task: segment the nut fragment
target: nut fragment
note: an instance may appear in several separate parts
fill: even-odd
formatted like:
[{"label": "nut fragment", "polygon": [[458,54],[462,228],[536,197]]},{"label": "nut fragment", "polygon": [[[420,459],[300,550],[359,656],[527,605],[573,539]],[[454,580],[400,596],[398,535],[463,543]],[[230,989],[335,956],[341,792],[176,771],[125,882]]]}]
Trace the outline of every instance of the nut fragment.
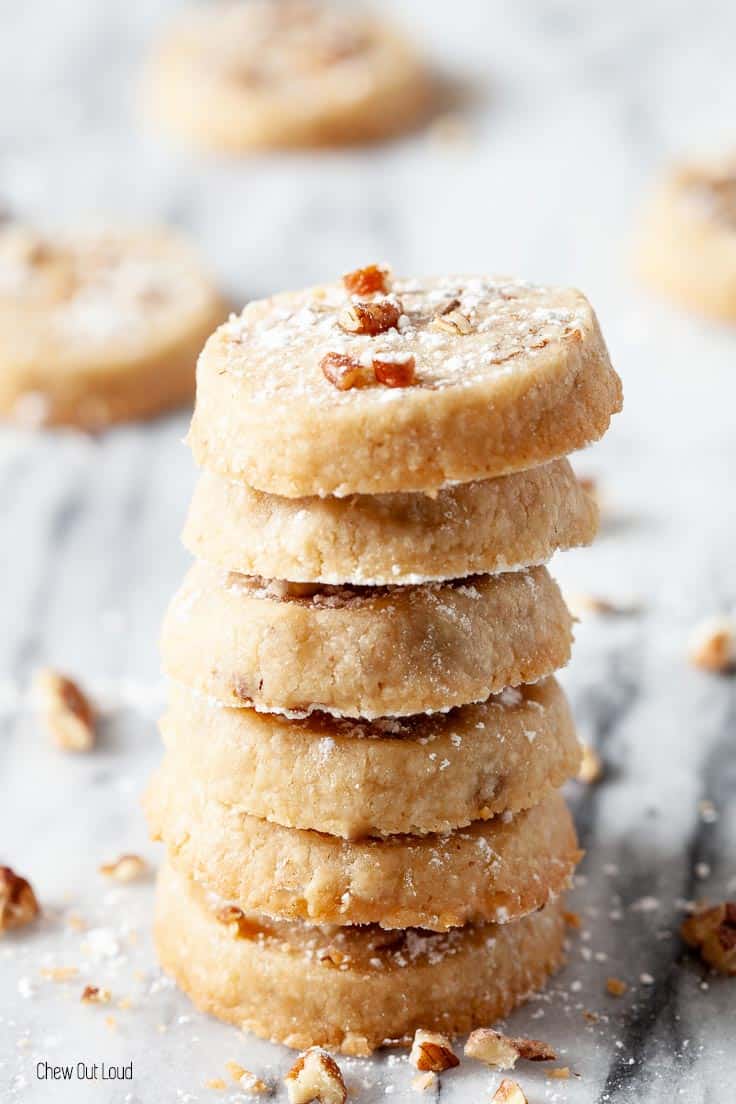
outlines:
[{"label": "nut fragment", "polygon": [[567,926],[575,930],[580,930],[582,926],[582,919],[579,913],[569,910],[565,910],[563,913],[563,918]]},{"label": "nut fragment", "polygon": [[553,1060],[557,1057],[555,1051],[542,1041],[520,1037],[509,1037],[489,1028],[480,1028],[471,1033],[465,1045],[465,1055],[502,1070],[513,1069],[518,1059],[533,1061],[544,1061]]},{"label": "nut fragment", "polygon": [[696,628],[690,640],[689,658],[692,664],[700,669],[716,673],[728,673],[736,670],[736,620],[729,617],[714,617],[701,622]]},{"label": "nut fragment", "polygon": [[269,1086],[262,1080],[253,1073],[234,1061],[227,1061],[226,1067],[233,1081],[243,1090],[251,1094],[256,1095],[263,1094],[269,1092]]},{"label": "nut fragment", "polygon": [[111,998],[111,993],[109,989],[90,985],[86,985],[80,998],[83,1003],[96,1004],[108,1004]]},{"label": "nut fragment", "polygon": [[411,386],[415,381],[415,357],[411,354],[378,354],[373,358],[372,365],[377,382],[389,387],[398,388]]},{"label": "nut fragment", "polygon": [[401,306],[396,300],[387,298],[375,301],[354,303],[338,316],[338,325],[344,330],[350,333],[374,336],[387,331],[397,326],[401,313]]},{"label": "nut fragment", "polygon": [[127,883],[142,877],[146,871],[147,867],[145,861],[139,856],[135,854],[123,854],[112,862],[103,864],[99,868],[100,873],[122,883]]},{"label": "nut fragment", "polygon": [[423,1092],[435,1087],[438,1081],[437,1074],[432,1071],[424,1071],[416,1074],[411,1082],[412,1089],[419,1092]]},{"label": "nut fragment", "polygon": [[263,926],[247,918],[240,906],[228,905],[216,909],[215,918],[230,929],[233,938],[254,938],[263,933]]},{"label": "nut fragment", "polygon": [[31,922],[41,911],[34,892],[29,882],[18,875],[9,866],[0,866],[0,933],[21,927]]},{"label": "nut fragment", "polygon": [[516,1081],[506,1078],[504,1078],[498,1087],[492,1099],[491,1104],[528,1104],[527,1098]]},{"label": "nut fragment", "polygon": [[42,713],[46,724],[56,744],[62,749],[77,752],[89,751],[95,744],[95,720],[94,711],[89,701],[77,684],[69,678],[51,669],[44,669],[37,674],[35,683]]},{"label": "nut fragment", "polygon": [[617,997],[623,996],[627,992],[628,988],[627,983],[620,979],[615,977],[609,977],[606,981],[606,990],[609,995]]},{"label": "nut fragment", "polygon": [[358,360],[345,354],[330,352],[323,356],[320,362],[320,367],[326,379],[339,390],[344,391],[368,386],[373,380],[374,376],[373,372]]},{"label": "nut fragment", "polygon": [[569,1067],[558,1067],[546,1071],[546,1076],[551,1079],[569,1079],[570,1075],[570,1071]]},{"label": "nut fragment", "polygon": [[577,776],[578,781],[587,784],[593,784],[599,781],[603,774],[603,769],[602,762],[596,751],[589,744],[581,744],[582,756]]},{"label": "nut fragment", "polygon": [[379,292],[384,294],[389,291],[390,277],[389,270],[384,266],[373,264],[343,274],[343,283],[348,293],[363,296]]},{"label": "nut fragment", "polygon": [[459,1061],[452,1048],[451,1042],[445,1035],[418,1029],[415,1034],[408,1061],[418,1070],[440,1072],[459,1065]]},{"label": "nut fragment", "polygon": [[472,326],[468,317],[457,309],[452,309],[435,315],[430,323],[433,329],[442,331],[453,334],[459,334],[466,335],[472,332]]},{"label": "nut fragment", "polygon": [[730,976],[736,976],[736,902],[729,901],[697,911],[682,923],[680,934],[686,943],[697,950],[704,961],[715,970]]},{"label": "nut fragment", "polygon": [[300,1055],[285,1077],[290,1104],[308,1104],[312,1101],[317,1101],[321,1104],[345,1104],[347,1094],[341,1071],[332,1057],[320,1047],[313,1046]]}]

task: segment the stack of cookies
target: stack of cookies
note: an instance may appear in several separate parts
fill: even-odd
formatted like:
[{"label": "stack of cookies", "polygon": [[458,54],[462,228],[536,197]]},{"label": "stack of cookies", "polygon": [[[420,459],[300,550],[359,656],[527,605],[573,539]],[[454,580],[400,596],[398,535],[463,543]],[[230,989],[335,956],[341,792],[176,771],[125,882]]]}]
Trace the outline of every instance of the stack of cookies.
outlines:
[{"label": "stack of cookies", "polygon": [[367,266],[330,285],[254,303],[212,335],[200,359],[190,446],[204,471],[194,496],[184,541],[198,559],[169,609],[163,632],[163,659],[173,690],[162,726],[168,753],[146,799],[152,830],[169,851],[159,884],[156,935],[161,962],[199,1006],[258,1034],[299,1048],[318,1043],[352,1054],[367,1054],[387,1040],[406,1040],[420,1027],[459,1034],[504,1015],[544,981],[561,960],[564,927],[561,898],[579,857],[574,827],[558,788],[578,769],[579,749],[566,700],[552,673],[569,660],[572,618],[544,564],[558,550],[591,541],[597,513],[563,456],[603,435],[622,395],[591,307],[579,292],[482,277],[394,280],[384,268]]}]

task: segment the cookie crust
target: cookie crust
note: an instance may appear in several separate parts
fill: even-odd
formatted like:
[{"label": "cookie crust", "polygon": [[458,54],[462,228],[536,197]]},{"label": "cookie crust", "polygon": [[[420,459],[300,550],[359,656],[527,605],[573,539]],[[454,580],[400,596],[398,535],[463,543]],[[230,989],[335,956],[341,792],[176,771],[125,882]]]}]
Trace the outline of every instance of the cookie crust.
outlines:
[{"label": "cookie crust", "polygon": [[556,551],[591,543],[597,527],[598,507],[579,484],[567,460],[558,460],[521,473],[441,489],[434,498],[424,494],[356,495],[345,497],[290,499],[258,492],[245,484],[204,472],[196,486],[183,537],[185,546],[195,557],[239,573],[297,581],[365,585],[414,584],[484,573],[493,574],[547,562]]},{"label": "cookie crust", "polygon": [[0,229],[0,412],[22,426],[69,425],[93,431],[115,422],[148,417],[188,401],[194,393],[196,359],[208,335],[226,313],[226,308],[189,244],[167,230],[124,231],[84,228],[73,234],[43,235],[28,227],[12,224]]},{"label": "cookie crust", "polygon": [[366,1056],[386,1042],[408,1043],[417,1028],[439,1030],[454,1037],[503,1017],[538,988],[561,963],[564,934],[562,902],[553,903],[513,924],[466,927],[441,936],[415,930],[388,934],[376,928],[325,931],[299,924],[271,926],[254,923],[252,938],[242,938],[215,917],[212,904],[198,888],[165,865],[159,874],[154,937],[161,964],[198,1008],[264,1038],[301,1050],[315,1043],[349,1055]]},{"label": "cookie crust", "polygon": [[301,721],[247,709],[225,708],[176,684],[170,685],[169,710],[160,723],[167,749],[167,773],[185,788],[196,777],[211,798],[286,827],[309,829],[350,839],[399,834],[443,833],[495,815],[531,807],[576,774],[581,754],[568,704],[558,682],[551,677],[535,685],[509,689],[483,703],[466,706],[444,714],[378,722],[350,721],[316,713]]},{"label": "cookie crust", "polygon": [[265,582],[198,563],[191,568],[165,617],[161,646],[164,669],[170,677],[226,704],[302,715],[316,709],[338,715],[371,718],[441,711],[485,699],[504,688],[546,677],[568,661],[572,637],[571,619],[558,588],[544,568],[416,587],[320,589],[311,598],[274,597]]},{"label": "cookie crust", "polygon": [[324,924],[377,924],[385,928],[419,927],[439,931],[473,922],[508,922],[539,909],[567,888],[580,855],[572,819],[559,792],[549,795],[542,804],[511,817],[497,817],[445,835],[407,836],[348,841],[321,833],[278,826],[209,799],[203,786],[191,779],[187,789],[164,766],[155,777],[145,800],[152,836],[165,842],[173,866],[247,912]]},{"label": "cookie crust", "polygon": [[[393,281],[389,301],[396,306],[397,325],[377,335],[345,332],[344,312],[356,303],[342,284],[326,285],[255,302],[211,336],[199,360],[197,401],[189,437],[196,462],[204,468],[244,481],[260,490],[287,497],[434,491],[447,485],[491,478],[556,459],[599,438],[622,403],[621,383],[612,368],[595,315],[584,295],[571,289],[543,288],[503,278],[461,276]],[[326,378],[319,364],[331,352],[368,364],[375,355],[415,358],[416,380],[413,386],[387,387],[377,383],[341,391]],[[470,331],[461,333],[441,328],[442,311],[455,302]]]}]

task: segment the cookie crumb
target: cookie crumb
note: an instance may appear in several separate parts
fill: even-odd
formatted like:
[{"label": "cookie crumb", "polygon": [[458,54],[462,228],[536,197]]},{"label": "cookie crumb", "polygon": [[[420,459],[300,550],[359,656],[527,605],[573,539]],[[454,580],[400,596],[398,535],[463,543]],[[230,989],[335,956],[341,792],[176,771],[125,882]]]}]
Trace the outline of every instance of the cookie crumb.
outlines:
[{"label": "cookie crumb", "polygon": [[595,784],[603,777],[603,767],[601,759],[595,750],[589,744],[581,743],[582,757],[577,776],[578,781],[585,784]]},{"label": "cookie crumb", "polygon": [[109,877],[121,883],[127,883],[139,879],[146,873],[147,867],[145,861],[139,856],[135,854],[123,854],[112,862],[103,864],[99,868],[99,872],[104,876]]},{"label": "cookie crumb", "polygon": [[82,993],[80,999],[82,1003],[93,1004],[106,1004],[110,1002],[111,998],[111,993],[109,989],[90,985],[86,985]]},{"label": "cookie crumb", "polygon": [[50,668],[46,668],[36,673],[35,690],[44,722],[56,745],[63,750],[75,752],[88,752],[94,747],[96,739],[94,710],[86,695],[72,679]]},{"label": "cookie crumb", "polygon": [[615,977],[609,977],[606,981],[606,990],[609,995],[616,997],[621,997],[627,992],[628,988],[627,983],[620,979]]},{"label": "cookie crumb", "polygon": [[714,673],[725,674],[736,671],[736,621],[733,617],[717,616],[702,621],[695,629],[691,637],[688,654],[691,664],[697,668]]},{"label": "cookie crumb", "polygon": [[434,1071],[428,1070],[429,1071],[418,1072],[413,1078],[411,1082],[412,1089],[419,1092],[423,1092],[435,1087],[438,1081],[437,1075]]}]

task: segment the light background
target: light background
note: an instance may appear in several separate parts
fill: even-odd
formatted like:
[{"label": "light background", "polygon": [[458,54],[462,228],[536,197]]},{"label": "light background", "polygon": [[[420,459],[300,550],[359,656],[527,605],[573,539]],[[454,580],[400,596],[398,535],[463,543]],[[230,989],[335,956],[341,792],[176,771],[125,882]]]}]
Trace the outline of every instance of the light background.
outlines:
[{"label": "light background", "polygon": [[[607,519],[595,548],[562,556],[553,570],[568,590],[642,602],[639,617],[584,620],[566,680],[583,736],[597,743],[607,765],[604,783],[587,792],[572,788],[587,856],[575,901],[588,933],[572,940],[569,965],[546,997],[515,1015],[512,1025],[557,1045],[581,1081],[547,1082],[537,1068],[519,1074],[530,1101],[623,1104],[726,1101],[733,1095],[735,982],[710,979],[683,957],[676,935],[680,899],[736,893],[736,699],[733,681],[695,673],[684,660],[689,631],[702,616],[732,608],[735,600],[736,332],[687,318],[652,299],[638,284],[630,262],[631,239],[645,190],[663,163],[684,150],[736,147],[736,8],[725,1],[624,3],[463,0],[386,4],[444,70],[472,89],[464,141],[450,147],[428,132],[370,150],[217,162],[175,151],[141,126],[135,86],[151,34],[176,4],[111,0],[0,0],[0,201],[16,213],[54,224],[96,213],[120,219],[166,220],[188,229],[235,300],[330,277],[361,263],[386,258],[401,272],[510,271],[538,281],[575,282],[593,299],[625,386],[626,409],[603,444],[576,459],[577,471],[601,477]],[[163,699],[155,644],[163,608],[187,565],[177,539],[195,473],[182,442],[185,414],[101,436],[0,434],[0,858],[31,877],[48,909],[41,931],[3,940],[0,949],[0,1096],[5,1100],[148,1104],[236,1099],[204,1088],[230,1058],[275,1076],[287,1069],[289,1054],[197,1016],[183,997],[158,981],[149,941],[151,884],[111,892],[96,873],[98,864],[127,849],[161,858],[146,838],[138,798],[160,750],[153,721]],[[114,709],[98,752],[84,760],[55,754],[23,701],[32,670],[47,661],[76,674]],[[47,1086],[34,1078],[37,1057],[56,1062],[134,1059],[133,1086]],[[416,1100],[403,1060],[345,1064],[360,1101]],[[441,1098],[449,1103],[488,1099],[499,1078],[469,1064],[443,1078]],[[81,1008],[77,997],[85,982],[107,985],[134,1004],[127,1010]],[[81,976],[66,986],[40,980],[42,964],[78,964]],[[94,927],[91,947],[64,923],[70,908]],[[604,996],[604,980],[613,973],[633,985],[622,1001]],[[705,824],[697,811],[702,799],[714,802],[719,819]],[[582,1008],[604,1014],[597,1026],[584,1023]]]}]

